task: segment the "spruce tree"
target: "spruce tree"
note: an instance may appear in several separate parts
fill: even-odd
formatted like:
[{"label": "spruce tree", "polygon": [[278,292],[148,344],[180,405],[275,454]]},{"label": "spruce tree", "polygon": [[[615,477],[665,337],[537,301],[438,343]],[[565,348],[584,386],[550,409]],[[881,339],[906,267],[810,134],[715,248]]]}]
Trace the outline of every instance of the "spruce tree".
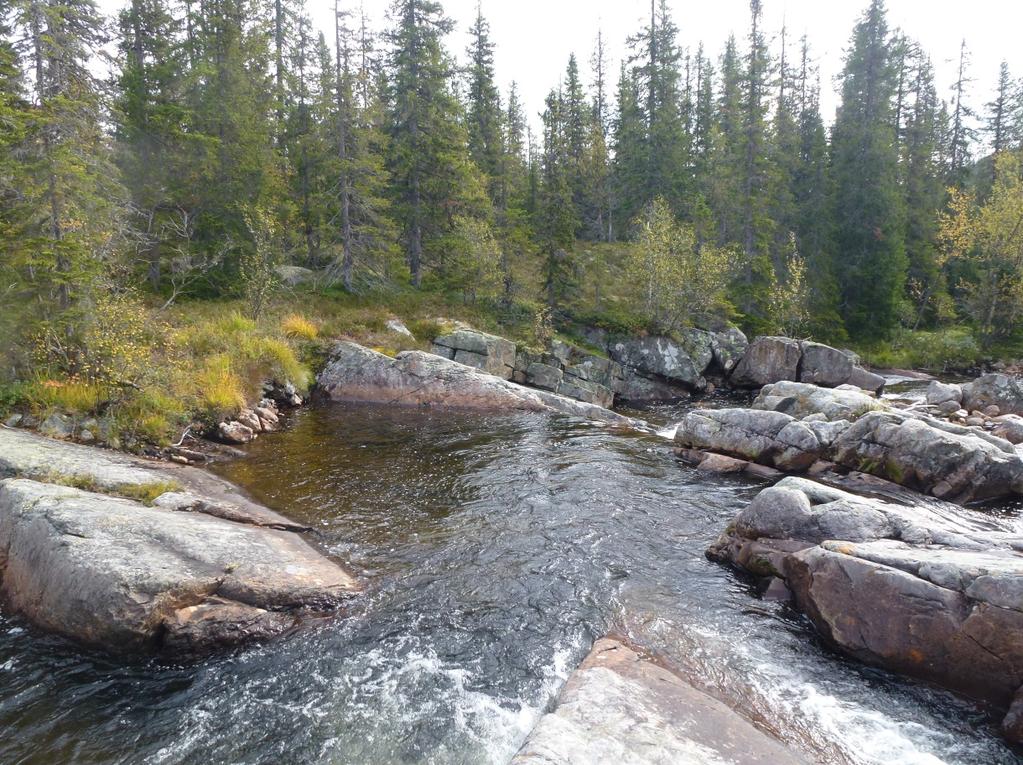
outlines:
[{"label": "spruce tree", "polygon": [[893,64],[884,0],[873,0],[855,27],[841,77],[842,97],[833,131],[832,150],[833,167],[836,271],[841,292],[841,312],[850,335],[855,339],[874,340],[888,337],[899,321],[899,306],[905,282],[906,265],[902,195],[898,186],[898,158],[892,125],[897,73]]},{"label": "spruce tree", "polygon": [[502,107],[498,90],[496,85],[493,60],[494,46],[490,38],[489,26],[478,3],[475,22],[470,31],[471,40],[467,56],[469,61],[467,91],[468,112],[467,117],[468,141],[470,155],[477,166],[487,177],[491,199],[496,202],[501,184],[502,158],[504,151],[502,143],[503,119]]}]

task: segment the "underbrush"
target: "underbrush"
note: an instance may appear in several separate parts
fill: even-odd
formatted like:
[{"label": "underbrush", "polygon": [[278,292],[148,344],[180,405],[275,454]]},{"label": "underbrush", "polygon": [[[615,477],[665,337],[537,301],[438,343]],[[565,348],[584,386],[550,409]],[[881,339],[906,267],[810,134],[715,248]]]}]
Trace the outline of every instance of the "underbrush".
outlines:
[{"label": "underbrush", "polygon": [[984,360],[985,355],[969,329],[957,327],[933,331],[899,330],[890,342],[857,348],[864,361],[871,366],[879,368],[893,368],[916,369],[934,372],[944,372],[970,369]]}]

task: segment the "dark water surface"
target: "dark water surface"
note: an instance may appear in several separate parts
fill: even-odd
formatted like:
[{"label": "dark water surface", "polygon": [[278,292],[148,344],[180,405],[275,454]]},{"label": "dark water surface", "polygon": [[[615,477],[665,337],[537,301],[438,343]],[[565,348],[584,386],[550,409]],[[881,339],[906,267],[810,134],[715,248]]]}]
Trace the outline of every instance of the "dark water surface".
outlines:
[{"label": "dark water surface", "polygon": [[754,584],[705,559],[702,552],[758,488],[755,483],[700,475],[678,463],[665,440],[562,417],[531,414],[500,415],[334,406],[299,412],[287,431],[263,437],[249,448],[249,457],[220,469],[259,499],[316,529],[316,544],[351,566],[367,586],[347,617],[270,645],[186,666],[152,662],[123,666],[0,618],[0,763],[505,763],[595,638],[610,632],[624,633],[676,662],[687,675],[824,763],[1019,763],[996,736],[984,712],[945,693],[848,662],[819,645],[804,620],[783,605],[758,599]]}]

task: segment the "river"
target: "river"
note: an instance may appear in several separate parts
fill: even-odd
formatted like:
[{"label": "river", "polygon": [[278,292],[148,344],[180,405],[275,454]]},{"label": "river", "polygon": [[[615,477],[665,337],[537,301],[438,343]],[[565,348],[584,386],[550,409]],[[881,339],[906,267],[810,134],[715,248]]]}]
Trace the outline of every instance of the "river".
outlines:
[{"label": "river", "polygon": [[34,632],[15,620],[0,618],[0,763],[506,763],[595,638],[610,633],[624,634],[673,661],[696,684],[716,694],[819,762],[856,764],[1023,763],[999,738],[985,712],[944,692],[845,660],[818,641],[808,623],[787,605],[760,599],[755,583],[705,559],[702,552],[760,487],[750,480],[702,475],[678,462],[665,439],[556,415],[495,414],[333,405],[298,411],[285,431],[263,436],[247,448],[248,457],[218,467],[257,499],[315,528],[314,543],[353,568],[367,586],[345,615],[271,644],[183,665],[151,660],[125,664]]}]

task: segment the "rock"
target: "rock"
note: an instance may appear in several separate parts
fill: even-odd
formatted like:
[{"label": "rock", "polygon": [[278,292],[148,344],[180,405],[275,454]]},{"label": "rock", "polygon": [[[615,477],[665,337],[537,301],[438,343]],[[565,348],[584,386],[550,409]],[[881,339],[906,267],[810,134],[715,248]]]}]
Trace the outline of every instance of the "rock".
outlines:
[{"label": "rock", "polygon": [[262,386],[268,399],[281,405],[288,407],[296,407],[301,406],[304,402],[295,385],[290,381],[285,381],[283,384],[275,381],[266,383]]},{"label": "rock", "polygon": [[536,387],[551,391],[556,391],[561,383],[564,375],[561,369],[544,364],[534,362],[529,365],[526,371],[525,378],[525,382]]},{"label": "rock", "polygon": [[92,431],[88,429],[83,429],[79,434],[78,438],[81,443],[88,444],[95,442],[96,438]]},{"label": "rock", "polygon": [[1010,443],[1015,445],[1023,443],[1023,418],[1018,415],[1002,415],[996,419],[996,427],[992,433],[996,437],[1004,439]]},{"label": "rock", "polygon": [[804,419],[804,423],[814,433],[818,440],[825,449],[829,448],[847,428],[851,425],[851,421],[847,420],[838,420],[831,422],[822,422],[820,421],[808,422]]},{"label": "rock", "polygon": [[275,407],[269,406],[257,406],[253,411],[260,423],[262,431],[273,431],[279,424],[279,415]]},{"label": "rock", "polygon": [[815,385],[799,382],[784,381],[764,386],[753,404],[754,409],[780,411],[799,419],[818,414],[822,415],[828,420],[853,420],[869,411],[886,408],[886,405],[859,389],[842,389],[822,388]]},{"label": "rock", "polygon": [[788,415],[779,412],[741,409],[721,409],[717,410],[695,410],[688,413],[676,430],[675,441],[679,446],[703,449],[749,460],[785,471],[794,472],[805,470],[820,458],[823,449],[812,429]]},{"label": "rock", "polygon": [[985,421],[984,417],[970,416],[972,417],[967,418],[966,423],[968,426],[975,427],[980,427],[984,425]]},{"label": "rock", "polygon": [[871,412],[864,415],[838,437],[834,445],[833,460],[840,465],[882,477],[902,485],[959,502],[996,498],[1023,492],[1023,461],[1010,443],[983,433],[935,420],[925,420],[894,412]]},{"label": "rock", "polygon": [[135,650],[206,650],[276,635],[296,625],[303,610],[334,610],[355,590],[355,581],[339,567],[312,549],[297,535],[196,514],[147,507],[136,501],[18,478],[0,481],[0,594],[9,613],[18,614],[36,626],[90,645],[120,652]]},{"label": "rock", "polygon": [[58,413],[53,413],[46,418],[38,428],[40,433],[51,438],[66,439],[71,437],[74,431],[74,424],[72,419],[66,415]]},{"label": "rock", "polygon": [[256,434],[251,428],[237,421],[226,421],[219,424],[217,434],[218,438],[225,443],[232,444],[243,444],[248,443],[254,439]]},{"label": "rock", "polygon": [[804,762],[800,757],[769,737],[723,703],[698,690],[662,664],[646,658],[622,641],[607,638],[596,641],[592,650],[563,688],[553,711],[543,716],[512,761],[512,765],[588,765],[595,763],[686,765],[786,765]]},{"label": "rock", "polygon": [[697,468],[702,471],[725,474],[729,474],[745,472],[749,463],[745,461],[719,454],[707,453],[705,457],[698,463]]},{"label": "rock", "polygon": [[854,366],[853,370],[849,378],[848,383],[854,386],[871,392],[878,393],[882,390],[885,384],[885,378],[875,373],[866,370],[858,366]]},{"label": "rock", "polygon": [[656,377],[675,384],[681,384],[692,390],[702,390],[707,385],[703,375],[712,358],[708,337],[706,346],[699,344],[691,336],[688,350],[680,342],[664,337],[627,338],[618,336],[610,341],[609,352],[613,360],[645,377]]},{"label": "rock", "polygon": [[830,387],[834,387],[848,382],[856,364],[856,357],[848,352],[836,349],[829,346],[813,342],[803,342],[801,346],[802,352],[799,380],[806,383]]},{"label": "rock", "polygon": [[612,391],[597,383],[569,377],[564,379],[558,386],[555,392],[563,396],[599,406],[609,408],[613,404],[614,396]]},{"label": "rock", "polygon": [[23,419],[23,415],[19,413],[16,413],[9,416],[5,422],[6,427],[13,428],[17,427],[21,424]]},{"label": "rock", "polygon": [[754,340],[738,363],[729,379],[732,385],[739,387],[758,387],[768,384],[785,380],[794,381],[798,380],[801,349],[798,341],[783,337],[761,336]]},{"label": "rock", "polygon": [[414,335],[402,321],[396,318],[389,318],[385,324],[385,326],[390,332],[404,336],[414,340]]},{"label": "rock", "polygon": [[926,403],[936,406],[940,406],[953,401],[956,405],[951,411],[958,410],[963,397],[963,391],[961,386],[954,384],[948,384],[935,380],[928,385],[926,392]]},{"label": "rock", "polygon": [[785,582],[785,580],[779,577],[771,577],[768,584],[761,597],[765,600],[772,601],[787,602],[792,599],[792,594]]},{"label": "rock", "polygon": [[252,409],[242,409],[237,416],[237,422],[250,429],[254,435],[262,431],[262,424],[257,414]]},{"label": "rock", "polygon": [[738,328],[732,327],[722,332],[710,332],[713,359],[719,369],[727,375],[733,371],[736,365],[745,353],[749,345],[748,339]]},{"label": "rock", "polygon": [[457,330],[449,334],[441,336],[434,340],[435,347],[450,349],[454,354],[441,353],[445,357],[510,381],[516,361],[516,345],[507,339],[473,330]]},{"label": "rock", "polygon": [[690,394],[686,388],[640,375],[630,368],[625,370],[623,378],[616,383],[615,391],[620,399],[627,402],[642,404],[657,402],[669,402],[688,398]]},{"label": "rock", "polygon": [[1017,692],[1002,722],[1002,731],[1007,739],[1016,743],[1023,742],[1023,686]]},{"label": "rock", "polygon": [[603,408],[539,390],[533,390],[438,356],[418,351],[406,351],[392,358],[350,342],[341,342],[335,348],[328,363],[317,379],[319,387],[331,400],[396,405],[424,405],[485,410],[556,411],[622,425],[635,426],[635,421]]},{"label": "rock", "polygon": [[953,400],[943,402],[938,405],[938,409],[941,414],[948,416],[956,414],[960,408],[960,402]]},{"label": "rock", "polygon": [[277,278],[286,286],[293,287],[311,284],[316,281],[316,274],[313,270],[303,267],[287,265],[279,265],[274,268]]},{"label": "rock", "polygon": [[1023,379],[999,373],[993,373],[979,377],[971,383],[963,386],[963,407],[971,411],[981,410],[990,405],[997,406],[1002,414],[1018,414],[1023,415]]},{"label": "rock", "polygon": [[989,405],[982,410],[983,416],[990,418],[994,418],[1000,416],[1001,411],[999,407],[995,405]]}]

